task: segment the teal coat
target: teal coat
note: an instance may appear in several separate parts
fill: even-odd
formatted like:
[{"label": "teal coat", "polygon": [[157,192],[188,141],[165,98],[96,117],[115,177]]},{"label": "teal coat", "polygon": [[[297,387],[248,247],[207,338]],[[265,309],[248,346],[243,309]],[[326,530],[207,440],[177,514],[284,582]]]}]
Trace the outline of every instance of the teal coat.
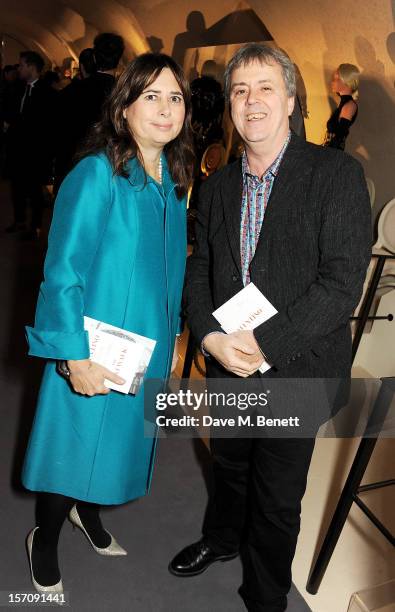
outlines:
[{"label": "teal coat", "polygon": [[34,327],[26,327],[30,354],[48,359],[39,396],[37,409],[23,468],[22,481],[26,488],[37,491],[55,492],[78,499],[103,504],[119,504],[146,494],[149,487],[155,450],[155,435],[144,437],[144,389],[136,397],[112,391],[108,394],[90,397],[77,394],[55,370],[56,359],[83,359],[89,357],[88,337],[83,328],[83,315],[156,339],[157,343],[147,373],[147,378],[165,378],[169,375],[175,338],[179,325],[180,305],[186,257],[186,200],[178,200],[164,157],[162,187],[148,176],[145,184],[145,175],[137,159],[129,163],[129,179],[113,175],[109,161],[103,153],[83,158],[66,178],[56,200],[44,270],[44,279],[40,288]]}]

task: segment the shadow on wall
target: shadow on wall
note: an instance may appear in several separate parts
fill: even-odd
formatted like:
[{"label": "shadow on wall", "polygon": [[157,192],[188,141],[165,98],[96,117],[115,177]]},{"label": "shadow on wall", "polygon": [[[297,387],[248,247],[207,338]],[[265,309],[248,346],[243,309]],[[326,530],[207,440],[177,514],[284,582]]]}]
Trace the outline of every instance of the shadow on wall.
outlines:
[{"label": "shadow on wall", "polygon": [[183,67],[186,51],[191,48],[208,47],[239,44],[256,41],[272,41],[273,39],[271,35],[256,13],[251,9],[245,10],[237,10],[227,15],[214,24],[210,28],[206,28],[204,15],[199,11],[191,11],[187,17],[186,24],[186,31],[176,35],[173,46],[172,57]]},{"label": "shadow on wall", "polygon": [[[386,42],[387,50],[389,56],[392,62],[395,64],[395,31],[391,33],[390,33],[388,37]],[[395,0],[392,0],[391,5],[392,3],[392,10],[394,26],[395,26]],[[395,88],[395,80],[393,84]]]},{"label": "shadow on wall", "polygon": [[389,200],[395,196],[391,169],[395,166],[395,124],[394,120],[395,102],[395,92],[393,86],[386,77],[383,63],[377,57],[373,45],[365,38],[358,36],[354,42],[355,55],[361,71],[358,106],[359,110],[358,118],[350,133],[348,149],[363,164],[366,175],[374,181],[376,189],[376,204],[374,210],[374,215],[378,213]]},{"label": "shadow on wall", "polygon": [[[395,32],[392,32],[387,38],[386,45],[388,54],[392,62],[395,64]],[[395,80],[393,84],[395,88]]]},{"label": "shadow on wall", "polygon": [[153,53],[160,53],[164,47],[163,40],[154,36],[150,36],[145,38],[150,48]]},{"label": "shadow on wall", "polygon": [[205,46],[204,35],[206,31],[206,27],[204,15],[199,11],[191,11],[187,17],[186,24],[186,31],[181,33],[177,34],[174,40],[172,52],[171,54],[174,60],[178,62],[182,67],[184,63],[185,53],[187,49],[196,47]]}]

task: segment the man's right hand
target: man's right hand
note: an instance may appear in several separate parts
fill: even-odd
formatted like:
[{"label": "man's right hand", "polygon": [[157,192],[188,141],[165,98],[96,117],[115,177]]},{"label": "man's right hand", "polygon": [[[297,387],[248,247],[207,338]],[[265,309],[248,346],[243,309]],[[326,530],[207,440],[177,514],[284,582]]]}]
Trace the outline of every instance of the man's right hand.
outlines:
[{"label": "man's right hand", "polygon": [[111,390],[104,385],[104,380],[107,379],[117,384],[122,384],[126,381],[119,376],[100,365],[90,361],[88,358],[84,360],[71,360],[67,361],[67,365],[70,372],[70,377],[69,379],[74,391],[83,395],[93,396],[97,394],[108,394]]},{"label": "man's right hand", "polygon": [[215,358],[224,368],[240,377],[246,377],[250,376],[257,371],[264,361],[263,355],[249,339],[249,334],[242,332],[234,332],[229,334],[219,333],[212,333],[206,336],[203,342],[203,346],[204,350]]}]

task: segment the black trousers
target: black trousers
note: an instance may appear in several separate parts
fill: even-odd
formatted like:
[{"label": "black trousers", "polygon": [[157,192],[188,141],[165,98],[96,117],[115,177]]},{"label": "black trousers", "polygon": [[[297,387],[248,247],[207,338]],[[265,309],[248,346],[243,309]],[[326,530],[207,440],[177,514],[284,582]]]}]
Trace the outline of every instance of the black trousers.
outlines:
[{"label": "black trousers", "polygon": [[282,439],[278,438],[248,439],[218,439],[211,439],[215,490],[209,502],[203,532],[216,552],[228,552],[241,551],[244,571],[243,582],[240,592],[248,610],[255,612],[282,612],[287,606],[287,594],[291,586],[291,566],[295,551],[300,525],[301,500],[305,492],[307,476],[315,441],[314,439]]}]

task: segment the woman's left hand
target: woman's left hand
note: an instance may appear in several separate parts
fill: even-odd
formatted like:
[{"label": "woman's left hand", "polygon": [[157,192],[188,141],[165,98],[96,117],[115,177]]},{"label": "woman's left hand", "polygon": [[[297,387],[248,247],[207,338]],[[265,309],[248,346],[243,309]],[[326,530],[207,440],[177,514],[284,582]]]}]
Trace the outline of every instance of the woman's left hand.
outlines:
[{"label": "woman's left hand", "polygon": [[105,386],[105,378],[117,384],[122,384],[126,381],[115,373],[100,365],[87,359],[82,360],[68,360],[67,363],[70,373],[70,383],[76,393],[83,395],[92,396],[99,394],[107,395],[111,390]]},{"label": "woman's left hand", "polygon": [[171,373],[173,373],[176,368],[178,361],[179,357],[178,350],[178,337],[176,337],[173,354],[171,369]]}]

